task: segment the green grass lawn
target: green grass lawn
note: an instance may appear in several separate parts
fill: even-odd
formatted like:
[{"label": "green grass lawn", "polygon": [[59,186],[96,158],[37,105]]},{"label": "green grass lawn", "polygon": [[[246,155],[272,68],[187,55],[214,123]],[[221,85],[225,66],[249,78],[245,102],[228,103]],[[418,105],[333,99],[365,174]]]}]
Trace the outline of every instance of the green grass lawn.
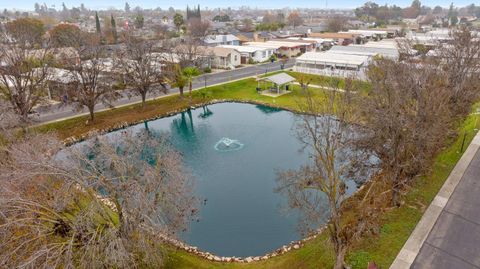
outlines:
[{"label": "green grass lawn", "polygon": [[[436,194],[461,156],[460,149],[463,137],[463,133],[467,133],[465,149],[473,137],[478,115],[471,115],[458,126],[459,136],[450,142],[448,147],[442,150],[435,159],[430,174],[419,179],[411,188],[405,198],[405,204],[398,208],[393,209],[383,214],[380,220],[381,225],[380,234],[369,238],[364,238],[350,249],[347,256],[348,263],[355,268],[366,268],[368,262],[372,260],[383,268],[388,268],[420,219],[424,211]],[[63,139],[84,134],[94,129],[106,129],[122,122],[134,122],[167,114],[192,105],[197,105],[214,100],[223,100],[256,102],[298,111],[298,104],[303,100],[302,89],[298,86],[294,86],[291,93],[277,98],[273,98],[259,95],[255,89],[258,83],[252,78],[207,88],[193,92],[191,100],[188,96],[182,99],[176,95],[149,101],[145,109],[138,104],[114,109],[102,112],[96,113],[96,121],[87,125],[85,123],[88,117],[84,116],[44,125],[35,128],[43,132],[54,131]],[[246,264],[223,263],[211,262],[181,250],[176,250],[167,246],[166,268],[330,268],[333,263],[333,251],[325,233],[313,240],[308,242],[302,248],[268,260]],[[326,77],[312,76],[312,84],[325,85]],[[321,90],[312,88],[313,95],[321,102],[323,97]],[[361,89],[368,90],[368,85],[362,82],[356,82],[361,84]],[[293,76],[298,77],[299,73],[289,72]]]},{"label": "green grass lawn", "polygon": [[[92,130],[99,130],[108,129],[125,122],[131,123],[168,114],[188,107],[192,105],[199,105],[214,100],[247,101],[261,103],[293,110],[298,110],[298,103],[305,99],[300,86],[292,85],[291,89],[291,93],[275,98],[265,96],[261,95],[256,92],[257,83],[254,78],[249,78],[221,85],[214,86],[199,90],[193,91],[191,100],[188,94],[182,99],[177,95],[169,96],[148,101],[145,108],[142,108],[140,104],[131,105],[95,113],[95,121],[87,125],[88,116],[81,116],[61,121],[45,124],[35,128],[41,132],[55,131],[61,139],[65,139],[74,136],[78,137],[87,133]],[[320,89],[312,89],[313,97],[320,100],[323,96]]]}]

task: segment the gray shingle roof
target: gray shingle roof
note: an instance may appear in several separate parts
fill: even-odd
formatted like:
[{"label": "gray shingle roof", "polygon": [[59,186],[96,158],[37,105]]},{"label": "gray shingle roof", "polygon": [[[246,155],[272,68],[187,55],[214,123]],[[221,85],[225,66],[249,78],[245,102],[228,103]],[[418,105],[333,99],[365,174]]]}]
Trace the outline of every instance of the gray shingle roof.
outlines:
[{"label": "gray shingle roof", "polygon": [[278,85],[281,85],[295,81],[296,79],[286,73],[281,73],[270,76],[262,78],[262,80],[264,80],[269,81]]}]

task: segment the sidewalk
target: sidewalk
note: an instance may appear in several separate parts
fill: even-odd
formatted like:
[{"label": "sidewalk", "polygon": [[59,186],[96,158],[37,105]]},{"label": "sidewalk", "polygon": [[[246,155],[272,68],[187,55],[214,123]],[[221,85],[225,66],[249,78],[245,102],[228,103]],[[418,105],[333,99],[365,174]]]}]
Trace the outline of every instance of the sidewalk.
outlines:
[{"label": "sidewalk", "polygon": [[390,269],[424,268],[447,269],[480,269],[480,149],[480,131],[475,137],[433,201],[426,211],[393,263]]}]

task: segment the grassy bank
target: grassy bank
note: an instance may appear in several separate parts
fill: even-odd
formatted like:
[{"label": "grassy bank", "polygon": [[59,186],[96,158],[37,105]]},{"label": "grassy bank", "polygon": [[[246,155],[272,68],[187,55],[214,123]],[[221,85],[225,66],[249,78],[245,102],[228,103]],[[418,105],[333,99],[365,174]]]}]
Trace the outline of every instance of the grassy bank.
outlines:
[{"label": "grassy bank", "polygon": [[[405,204],[401,207],[386,213],[382,216],[381,223],[381,231],[378,237],[364,239],[351,250],[348,260],[354,268],[364,268],[368,261],[373,260],[383,268],[388,268],[406,241],[425,211],[440,189],[472,140],[476,133],[475,129],[479,127],[480,116],[471,114],[458,128],[458,137],[450,142],[448,146],[437,155],[429,174],[418,179],[408,192],[405,198]],[[463,152],[460,152],[462,145],[464,134],[466,134]]]},{"label": "grassy bank", "polygon": [[[88,120],[89,116],[81,116],[47,124],[42,125],[36,128],[41,132],[56,131],[61,139],[65,139],[72,136],[80,136],[96,129],[107,129],[125,122],[136,122],[141,120],[163,115],[191,106],[195,106],[213,100],[226,99],[234,101],[252,101],[295,110],[297,109],[297,105],[303,98],[302,90],[298,85],[293,85],[291,93],[275,98],[265,96],[261,95],[256,92],[257,83],[254,78],[249,78],[230,83],[209,87],[199,90],[193,92],[191,98],[187,93],[183,99],[176,95],[163,97],[148,101],[144,108],[139,104],[130,105],[95,113],[95,121],[89,124],[85,124]],[[323,97],[317,88],[313,93],[318,99]]]},{"label": "grassy bank", "polygon": [[[388,268],[417,224],[424,212],[439,190],[462,155],[461,148],[464,133],[467,133],[464,149],[468,146],[475,135],[474,129],[478,127],[479,115],[470,115],[459,127],[459,136],[450,142],[450,145],[440,152],[435,159],[431,173],[427,176],[421,177],[411,188],[405,198],[405,203],[399,208],[395,208],[383,214],[380,221],[380,233],[374,237],[364,238],[353,246],[348,253],[348,263],[354,268],[365,269],[369,261],[374,261],[382,268]],[[326,234],[322,235],[309,242],[302,248],[274,258],[264,261],[247,264],[226,264],[210,262],[180,250],[170,250],[165,268],[331,268],[333,264],[333,251]]]},{"label": "grassy bank", "polygon": [[[405,204],[398,208],[392,209],[383,214],[380,219],[381,227],[379,235],[363,239],[352,247],[348,254],[348,262],[355,268],[366,268],[367,263],[373,260],[383,268],[388,268],[421,217],[424,211],[436,194],[461,156],[460,150],[463,138],[463,133],[467,133],[465,147],[467,147],[474,135],[473,130],[477,121],[478,115],[471,115],[458,126],[460,136],[451,141],[448,146],[439,153],[433,164],[431,173],[425,177],[419,178],[409,191],[405,198]],[[200,104],[213,100],[222,99],[257,102],[295,110],[304,97],[299,86],[294,86],[292,93],[276,98],[259,95],[256,91],[257,82],[251,78],[196,91],[183,99],[176,95],[157,99],[148,102],[144,109],[138,104],[105,111],[97,113],[95,122],[85,126],[88,117],[84,116],[44,125],[37,127],[41,132],[54,131],[62,138],[82,135],[94,129],[105,129],[123,122],[133,122],[162,115],[194,105]],[[333,251],[325,233],[315,239],[306,243],[301,249],[264,261],[247,264],[230,264],[211,262],[188,253],[184,251],[168,248],[166,260],[166,268],[331,268],[333,261]],[[312,77],[311,84],[321,85],[326,83],[326,79],[322,77],[307,75]],[[321,101],[322,96],[318,89],[313,89],[314,97]],[[361,89],[368,90],[368,85],[361,83]],[[290,72],[295,77],[301,76],[296,73]]]}]

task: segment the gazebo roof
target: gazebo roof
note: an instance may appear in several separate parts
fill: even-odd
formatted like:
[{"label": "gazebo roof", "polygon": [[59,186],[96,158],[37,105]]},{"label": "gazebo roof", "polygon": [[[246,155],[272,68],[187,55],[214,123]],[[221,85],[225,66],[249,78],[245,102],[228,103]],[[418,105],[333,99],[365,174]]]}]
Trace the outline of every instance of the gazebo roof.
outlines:
[{"label": "gazebo roof", "polygon": [[278,85],[281,85],[289,83],[295,81],[296,79],[286,73],[280,73],[267,77],[260,78],[257,80],[260,80],[269,81]]}]

